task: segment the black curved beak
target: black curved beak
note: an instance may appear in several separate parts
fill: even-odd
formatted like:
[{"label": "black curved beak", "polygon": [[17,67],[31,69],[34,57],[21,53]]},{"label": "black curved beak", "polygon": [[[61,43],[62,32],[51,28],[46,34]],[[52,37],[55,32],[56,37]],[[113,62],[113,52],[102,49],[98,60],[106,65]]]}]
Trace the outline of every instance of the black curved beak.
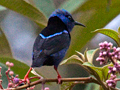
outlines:
[{"label": "black curved beak", "polygon": [[76,25],[81,25],[79,26],[87,27],[81,23],[80,23],[76,21],[74,21],[75,26]]}]

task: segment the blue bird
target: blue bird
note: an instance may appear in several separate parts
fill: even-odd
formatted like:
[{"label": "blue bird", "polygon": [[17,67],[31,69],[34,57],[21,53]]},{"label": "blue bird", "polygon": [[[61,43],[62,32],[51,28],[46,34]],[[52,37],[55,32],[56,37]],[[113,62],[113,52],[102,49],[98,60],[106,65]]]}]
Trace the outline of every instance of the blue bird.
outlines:
[{"label": "blue bird", "polygon": [[[50,15],[48,22],[47,27],[44,28],[38,36],[35,41],[33,48],[32,59],[32,63],[31,67],[28,72],[30,72],[33,66],[34,67],[40,67],[45,65],[50,66],[54,65],[54,69],[55,69],[58,75],[58,83],[62,82],[61,81],[61,77],[58,71],[57,72],[57,68],[60,62],[61,62],[65,55],[67,50],[68,50],[70,44],[71,38],[70,33],[75,25],[79,25],[85,27],[84,25],[78,22],[73,19],[71,14],[67,11],[64,9],[60,10],[60,9],[56,10]],[[27,79],[28,77],[28,73],[27,73],[24,79]]]}]

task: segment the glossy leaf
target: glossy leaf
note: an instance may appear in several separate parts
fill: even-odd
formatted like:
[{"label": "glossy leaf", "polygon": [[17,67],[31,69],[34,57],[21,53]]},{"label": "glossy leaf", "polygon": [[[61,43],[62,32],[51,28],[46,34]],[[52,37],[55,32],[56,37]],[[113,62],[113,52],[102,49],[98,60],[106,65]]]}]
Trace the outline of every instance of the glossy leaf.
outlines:
[{"label": "glossy leaf", "polygon": [[29,18],[37,23],[40,27],[44,27],[46,24],[47,20],[43,13],[42,13],[36,8],[30,4],[23,0],[2,0],[0,1],[0,5],[1,5],[16,12],[21,14]]},{"label": "glossy leaf", "polygon": [[[22,80],[29,69],[30,67],[27,65],[21,62],[14,59],[8,58],[0,57],[0,65],[2,68],[2,74],[3,86],[6,87],[8,86],[6,86],[7,84],[7,78],[5,76],[7,75],[5,73],[8,67],[4,64],[8,61],[14,63],[14,66],[12,67],[11,68],[12,71],[14,71],[15,76],[16,74],[19,75],[20,80],[21,78]],[[36,75],[33,75],[31,72],[29,75],[29,77],[34,76]]]},{"label": "glossy leaf", "polygon": [[[120,82],[118,80],[117,85],[117,86],[115,87],[120,88]],[[120,74],[119,76],[116,78],[120,78]]]},{"label": "glossy leaf", "polygon": [[79,57],[81,57],[84,62],[85,60],[85,59],[84,55],[80,52],[76,51],[76,53],[77,53]]},{"label": "glossy leaf", "polygon": [[83,62],[81,58],[76,55],[72,55],[72,56],[65,60],[60,63],[60,65],[69,64],[82,64]]},{"label": "glossy leaf", "polygon": [[0,11],[6,10],[6,8],[2,6],[0,6]]},{"label": "glossy leaf", "polygon": [[92,64],[88,62],[83,63],[84,67],[85,65],[90,72],[91,70],[91,73],[90,74],[95,76],[98,80],[102,80],[103,76],[102,78],[102,68],[98,67],[96,67]]},{"label": "glossy leaf", "polygon": [[109,71],[108,67],[111,66],[113,66],[112,62],[111,64],[106,65],[102,67],[102,71],[104,80],[105,82],[110,76],[109,74],[108,76],[108,71]]},{"label": "glossy leaf", "polygon": [[87,48],[84,52],[85,62],[88,62],[87,51],[88,50]]},{"label": "glossy leaf", "polygon": [[84,3],[88,0],[69,0],[65,2],[59,7],[59,8],[68,10],[70,13],[74,12],[76,9],[82,5],[84,4],[82,3]]},{"label": "glossy leaf", "polygon": [[[23,77],[24,79],[25,74],[26,74],[30,67],[27,65],[17,60],[9,58],[0,57],[0,63],[4,64],[4,66],[7,61],[14,63],[14,65],[15,66],[11,67],[11,71],[12,69],[16,75],[17,74],[20,76],[18,77],[22,79]],[[34,77],[34,75],[30,73],[30,77],[31,76],[33,75]]]},{"label": "glossy leaf", "polygon": [[[71,44],[67,54],[66,53],[66,57],[70,57],[71,55],[75,54],[75,50],[78,51],[83,50],[83,49],[88,42],[90,42],[90,40],[97,34],[95,33],[90,33],[93,31],[99,28],[103,28],[106,25],[114,18],[120,13],[119,0],[113,1],[111,0],[110,10],[108,12],[106,9],[107,3],[106,1],[96,0],[88,0],[88,1],[84,3],[81,7],[77,8],[72,14],[74,19],[75,20],[82,23],[86,26],[86,28],[78,26],[75,26],[72,31],[71,34]],[[119,9],[116,9],[117,8]]]},{"label": "glossy leaf", "polygon": [[71,90],[71,88],[73,84],[73,82],[63,82],[61,86],[60,85],[61,89],[59,90]]},{"label": "glossy leaf", "polygon": [[39,10],[44,13],[44,15],[48,18],[51,13],[55,10],[55,6],[53,0],[34,0],[35,3]]},{"label": "glossy leaf", "polygon": [[118,29],[119,37],[120,39],[120,26]]},{"label": "glossy leaf", "polygon": [[0,56],[12,57],[12,55],[10,47],[6,37],[1,28],[0,29]]},{"label": "glossy leaf", "polygon": [[87,53],[88,62],[92,63],[93,62],[93,58],[95,54],[99,49],[95,49],[93,50],[88,50]]},{"label": "glossy leaf", "polygon": [[8,83],[7,78],[5,72],[6,70],[7,72],[8,67],[5,65],[1,63],[0,62],[0,67],[2,67],[1,71],[2,77],[2,85],[5,89],[7,87]]},{"label": "glossy leaf", "polygon": [[94,83],[90,83],[89,85],[88,83],[85,89],[86,90],[99,90],[99,88],[100,86]]},{"label": "glossy leaf", "polygon": [[120,42],[119,35],[116,31],[109,29],[98,29],[93,32],[100,33],[101,33],[108,36],[114,40],[115,40],[118,45],[120,45]]}]

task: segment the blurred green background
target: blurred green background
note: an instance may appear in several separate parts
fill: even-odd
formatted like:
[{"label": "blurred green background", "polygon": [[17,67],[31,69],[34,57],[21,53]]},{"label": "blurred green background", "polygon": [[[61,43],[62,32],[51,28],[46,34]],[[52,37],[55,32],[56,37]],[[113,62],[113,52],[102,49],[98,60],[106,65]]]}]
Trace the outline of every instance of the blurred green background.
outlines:
[{"label": "blurred green background", "polygon": [[[91,49],[98,47],[98,45],[101,41],[105,41],[106,40],[115,43],[113,40],[103,35],[99,34],[95,35],[95,33],[90,33],[93,31],[100,28],[108,28],[116,30],[120,25],[120,14],[119,16],[120,10],[120,1],[118,0],[66,0],[0,0],[0,52],[0,65],[4,66],[4,61],[10,60],[11,61],[15,62],[14,59],[19,60],[18,62],[21,64],[22,67],[28,67],[23,64],[24,62],[25,63],[30,66],[32,61],[31,56],[33,44],[36,37],[47,24],[47,19],[48,21],[49,16],[54,10],[59,8],[61,9],[63,8],[67,10],[72,14],[74,19],[86,25],[86,28],[75,26],[72,32],[71,33],[71,44],[69,49],[65,57],[65,59],[74,54],[75,54],[75,51],[79,51],[84,52],[86,48]],[[84,77],[88,76],[88,75],[85,70],[83,70],[80,66],[71,64],[73,65],[67,65],[59,66],[59,70],[63,78],[64,77]],[[45,66],[38,69],[39,68],[35,69],[42,75],[47,78],[51,78],[58,77],[56,73],[53,69],[53,67],[45,67]],[[75,85],[77,86],[72,89],[77,90],[94,90],[89,88],[91,88],[91,87],[95,89],[96,88],[91,85],[86,86],[82,85]],[[60,85],[56,85],[56,83],[51,83],[46,85],[52,89],[50,90],[60,90]],[[36,89],[34,90],[39,90],[39,89],[41,85],[37,85]],[[25,72],[20,73],[16,72],[16,74],[25,74]],[[23,76],[19,76],[22,77],[23,79]],[[16,70],[21,68],[18,68]]]}]

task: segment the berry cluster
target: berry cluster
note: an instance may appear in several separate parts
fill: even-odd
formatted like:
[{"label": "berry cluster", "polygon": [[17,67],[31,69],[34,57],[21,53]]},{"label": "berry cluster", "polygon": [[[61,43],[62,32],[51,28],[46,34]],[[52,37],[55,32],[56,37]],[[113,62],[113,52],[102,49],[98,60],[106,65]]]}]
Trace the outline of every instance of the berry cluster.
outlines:
[{"label": "berry cluster", "polygon": [[[17,88],[19,86],[26,84],[26,81],[23,79],[18,78],[18,75],[14,75],[14,73],[11,69],[12,66],[13,68],[14,64],[12,63],[7,61],[6,64],[8,67],[8,71],[7,69],[6,74],[8,81],[8,85],[6,89],[4,89],[2,85],[2,81],[1,77],[2,77],[1,71],[2,67],[0,67],[0,90],[12,90],[12,88]],[[33,90],[35,88],[35,84],[34,86],[30,86],[25,89],[27,90]],[[50,90],[49,87],[45,87],[44,89],[44,85],[43,83],[42,88],[41,90]],[[34,80],[35,77],[29,77],[32,79],[33,78]]]},{"label": "berry cluster", "polygon": [[116,62],[113,67],[108,67],[109,69],[108,73],[109,73],[111,77],[109,78],[110,79],[105,82],[109,85],[107,86],[114,87],[114,89],[117,83],[117,81],[120,81],[118,80],[120,79],[116,78],[116,74],[119,73],[120,73],[120,64]]},{"label": "berry cluster", "polygon": [[117,81],[118,81],[120,80],[116,78],[116,74],[119,73],[120,73],[120,63],[119,65],[118,60],[120,60],[120,47],[117,48],[112,46],[114,45],[110,42],[109,43],[106,41],[104,42],[103,42],[99,44],[100,48],[100,51],[99,56],[96,60],[96,61],[100,61],[100,65],[105,64],[109,61],[108,60],[112,62],[113,63],[113,67],[108,67],[109,71],[107,72],[111,75],[110,76],[109,80],[106,80],[107,85],[111,87],[114,87],[114,89],[117,83]]},{"label": "berry cluster", "polygon": [[[6,75],[8,80],[8,84],[7,89],[5,89],[2,87],[2,83],[1,76],[2,78],[1,71],[2,67],[0,67],[0,90],[12,90],[12,88],[16,88],[18,86],[22,85],[23,81],[23,80],[18,78],[18,75],[14,75],[14,73],[11,69],[12,66],[13,68],[14,64],[12,63],[7,61],[6,64],[8,66],[8,70],[6,71]],[[30,87],[25,90],[32,90],[36,87],[34,86]]]},{"label": "berry cluster", "polygon": [[100,65],[105,64],[106,64],[109,58],[110,55],[111,57],[111,52],[110,51],[112,48],[113,45],[110,41],[109,44],[106,40],[105,42],[99,44],[100,48],[100,51],[99,56],[96,60],[96,61],[100,61]]}]

